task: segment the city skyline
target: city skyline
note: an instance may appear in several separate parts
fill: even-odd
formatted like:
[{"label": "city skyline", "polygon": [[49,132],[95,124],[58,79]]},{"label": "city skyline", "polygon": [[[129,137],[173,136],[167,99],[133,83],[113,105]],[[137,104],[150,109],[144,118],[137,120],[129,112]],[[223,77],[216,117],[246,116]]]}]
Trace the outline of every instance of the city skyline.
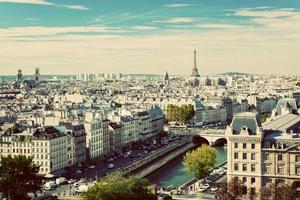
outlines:
[{"label": "city skyline", "polygon": [[201,74],[217,74],[223,72],[237,72],[261,74],[293,74],[300,75],[298,69],[300,62],[297,56],[300,50],[300,28],[298,24],[300,17],[300,1],[291,0],[282,2],[267,0],[244,1],[238,0],[227,2],[217,0],[211,1],[201,1],[191,0],[185,1],[163,0],[152,2],[144,0],[130,0],[126,5],[117,0],[109,1],[81,1],[23,0],[0,0],[0,40],[5,50],[0,52],[0,63],[1,75],[15,75],[18,69],[23,69],[24,74],[30,74],[38,66],[44,74],[69,74],[110,72],[163,74],[166,70],[170,74],[189,75],[193,66],[193,50],[197,49],[197,63]]}]

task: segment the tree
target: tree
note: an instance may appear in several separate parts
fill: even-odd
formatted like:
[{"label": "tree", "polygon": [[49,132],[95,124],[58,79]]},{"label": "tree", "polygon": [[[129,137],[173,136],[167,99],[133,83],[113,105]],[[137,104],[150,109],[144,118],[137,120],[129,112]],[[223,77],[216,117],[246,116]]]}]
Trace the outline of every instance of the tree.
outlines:
[{"label": "tree", "polygon": [[184,163],[185,169],[189,172],[195,173],[196,178],[200,180],[201,179],[205,178],[212,170],[215,165],[216,159],[216,151],[211,146],[205,145],[200,146],[202,147],[197,148],[197,149],[186,153],[184,157]]},{"label": "tree", "polygon": [[111,174],[99,181],[93,186],[85,193],[84,192],[83,200],[121,200],[119,199],[126,200],[156,200],[156,195],[150,192],[148,188],[149,184],[147,180],[138,178],[133,176],[128,178],[124,177],[119,174]]},{"label": "tree", "polygon": [[291,186],[287,184],[281,183],[275,185],[274,183],[270,183],[266,186],[261,188],[261,194],[262,200],[295,200],[297,196],[296,189]]},{"label": "tree", "polygon": [[228,183],[222,183],[219,194],[219,200],[238,200],[243,199],[244,196],[246,191],[245,192],[245,188],[240,181],[236,178],[234,179],[233,179]]},{"label": "tree", "polygon": [[11,200],[28,199],[28,193],[34,193],[41,190],[42,181],[42,177],[37,175],[39,168],[32,163],[32,158],[27,158],[24,156],[19,156],[13,157],[10,156],[6,157],[2,157],[0,164],[0,192],[2,193],[3,197]]},{"label": "tree", "polygon": [[182,123],[187,123],[191,120],[192,120],[195,114],[194,106],[189,104],[189,105],[176,106],[171,104],[167,106],[167,112],[166,117],[168,121],[172,121]]},{"label": "tree", "polygon": [[296,86],[300,87],[300,82],[298,82],[297,81]]}]

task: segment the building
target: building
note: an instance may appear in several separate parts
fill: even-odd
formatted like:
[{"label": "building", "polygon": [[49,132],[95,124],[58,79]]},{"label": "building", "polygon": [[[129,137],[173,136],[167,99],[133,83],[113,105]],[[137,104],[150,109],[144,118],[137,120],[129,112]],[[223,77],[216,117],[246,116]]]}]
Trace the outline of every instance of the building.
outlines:
[{"label": "building", "polygon": [[222,107],[212,108],[214,107],[204,107],[195,111],[194,124],[197,125],[204,125],[214,123],[222,123],[226,122],[227,118],[226,113],[226,109]]},{"label": "building", "polygon": [[85,128],[83,124],[76,124],[74,125],[70,122],[60,122],[60,126],[64,126],[66,128],[68,137],[72,137],[69,139],[74,141],[73,142],[69,141],[71,143],[68,143],[74,145],[74,164],[79,164],[85,161],[86,161],[87,156],[86,155],[86,135]]},{"label": "building", "polygon": [[110,147],[111,151],[117,151],[121,149],[122,147],[122,143],[121,139],[123,131],[123,127],[120,123],[114,122],[110,122],[109,125],[109,135]]},{"label": "building", "polygon": [[86,132],[86,145],[89,159],[93,159],[102,156],[108,152],[109,152],[109,129],[108,125],[110,121],[106,119],[106,116],[99,112],[94,112],[90,111],[85,114],[85,121],[84,125]]},{"label": "building", "polygon": [[228,167],[227,178],[228,182],[235,178],[239,179],[244,184],[244,193],[251,196],[255,196],[259,198],[259,192],[262,186],[266,186],[270,183],[278,184],[281,183],[286,183],[290,185],[296,190],[300,185],[300,128],[300,122],[299,117],[291,114],[278,117],[271,122],[261,125],[255,113],[244,112],[235,115],[231,124],[226,130],[227,146],[227,153]]}]

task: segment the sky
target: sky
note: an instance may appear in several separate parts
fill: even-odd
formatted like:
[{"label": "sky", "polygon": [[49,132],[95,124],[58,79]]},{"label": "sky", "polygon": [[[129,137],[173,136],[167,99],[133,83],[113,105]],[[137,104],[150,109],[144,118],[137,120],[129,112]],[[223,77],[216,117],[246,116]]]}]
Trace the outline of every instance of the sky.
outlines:
[{"label": "sky", "polygon": [[201,76],[225,72],[237,72],[267,74],[283,74],[300,75],[300,0],[0,0],[0,75],[16,74],[18,69],[22,69],[24,74],[34,74],[34,68],[39,67],[42,74],[66,74],[120,72],[125,73],[141,73],[162,74],[166,71],[171,74],[187,75],[191,73],[193,65],[193,51],[197,49],[197,62]]}]

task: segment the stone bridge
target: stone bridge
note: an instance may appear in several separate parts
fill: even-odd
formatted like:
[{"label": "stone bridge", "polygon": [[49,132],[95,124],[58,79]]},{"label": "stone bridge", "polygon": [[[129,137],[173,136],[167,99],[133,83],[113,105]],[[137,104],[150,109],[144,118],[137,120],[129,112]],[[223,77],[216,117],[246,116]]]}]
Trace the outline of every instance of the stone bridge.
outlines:
[{"label": "stone bridge", "polygon": [[193,142],[196,143],[205,143],[214,146],[223,146],[228,143],[227,142],[225,135],[225,129],[212,129],[194,128],[173,128],[168,130],[171,131],[169,132],[176,134],[186,134],[193,135]]}]

